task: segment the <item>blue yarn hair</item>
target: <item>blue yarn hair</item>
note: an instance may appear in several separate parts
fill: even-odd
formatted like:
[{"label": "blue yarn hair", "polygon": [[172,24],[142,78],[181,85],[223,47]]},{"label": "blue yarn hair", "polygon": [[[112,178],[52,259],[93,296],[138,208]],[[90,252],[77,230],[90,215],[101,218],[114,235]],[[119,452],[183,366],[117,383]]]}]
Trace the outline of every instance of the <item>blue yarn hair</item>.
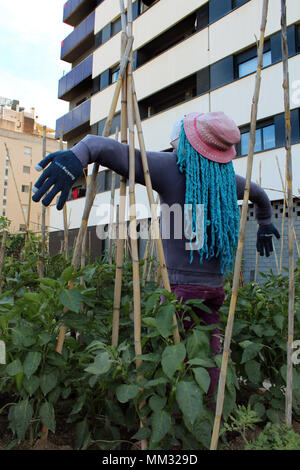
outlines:
[{"label": "blue yarn hair", "polygon": [[[197,233],[197,204],[202,204],[204,211],[204,242],[202,248],[197,250],[200,256],[200,264],[205,259],[209,259],[215,257],[220,257],[221,273],[228,273],[233,267],[233,261],[238,242],[239,228],[239,210],[237,200],[235,174],[232,162],[221,164],[205,158],[194,149],[189,142],[186,136],[183,124],[182,124],[178,143],[177,154],[178,158],[177,163],[181,172],[185,173],[186,181],[185,204],[191,205],[192,209],[192,232]],[[193,250],[191,249],[190,264],[193,260]]]}]

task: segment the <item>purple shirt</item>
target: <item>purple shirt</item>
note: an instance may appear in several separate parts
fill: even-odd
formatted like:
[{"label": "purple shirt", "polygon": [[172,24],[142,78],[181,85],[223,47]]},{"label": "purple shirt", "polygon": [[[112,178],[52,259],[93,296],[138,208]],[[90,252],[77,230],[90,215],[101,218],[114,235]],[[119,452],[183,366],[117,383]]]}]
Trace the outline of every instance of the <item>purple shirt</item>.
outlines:
[{"label": "purple shirt", "polygon": [[[223,283],[223,276],[221,272],[219,258],[205,259],[200,264],[199,257],[196,253],[192,263],[190,263],[190,251],[186,251],[186,244],[189,240],[185,239],[183,230],[183,237],[179,239],[174,238],[174,227],[170,223],[170,239],[162,238],[169,278],[171,284],[189,284],[213,287],[220,287]],[[148,151],[147,156],[150,174],[153,188],[160,196],[160,204],[169,207],[177,203],[183,208],[185,201],[185,175],[180,172],[177,165],[177,152],[154,152]],[[112,138],[105,138],[100,136],[88,135],[71,149],[81,162],[84,167],[91,163],[96,162],[128,178],[129,174],[129,147],[116,141]],[[272,214],[270,201],[264,190],[255,183],[251,183],[249,200],[255,205],[255,212],[258,223],[262,225],[270,223]],[[145,185],[141,156],[139,150],[135,150],[135,182]],[[237,199],[243,199],[246,179],[236,174]],[[161,230],[164,231],[164,213],[161,217]],[[184,223],[184,214],[182,220],[182,227]]]}]

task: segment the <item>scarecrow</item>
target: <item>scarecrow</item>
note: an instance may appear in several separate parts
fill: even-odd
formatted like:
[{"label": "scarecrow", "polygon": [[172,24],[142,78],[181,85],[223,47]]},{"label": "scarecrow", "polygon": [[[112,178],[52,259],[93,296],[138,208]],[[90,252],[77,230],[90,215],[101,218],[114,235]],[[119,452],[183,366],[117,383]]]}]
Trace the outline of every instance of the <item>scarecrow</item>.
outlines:
[{"label": "scarecrow", "polygon": [[[236,155],[235,145],[240,141],[240,131],[232,120],[222,112],[190,113],[175,123],[171,136],[172,152],[146,152],[153,189],[160,195],[161,215],[161,229],[166,261],[172,292],[184,302],[190,299],[202,299],[212,313],[207,313],[197,308],[196,314],[207,324],[218,324],[219,320],[218,312],[224,301],[223,275],[231,271],[238,242],[239,226],[239,215],[238,200],[243,199],[246,179],[235,174],[232,161]],[[42,203],[47,207],[56,195],[61,192],[56,209],[61,210],[76,179],[82,176],[84,168],[91,163],[96,162],[127,178],[129,174],[129,147],[110,138],[88,135],[70,150],[57,152],[48,155],[37,165],[36,170],[44,170],[34,187],[33,201],[38,202],[44,196]],[[273,249],[271,236],[281,237],[271,221],[272,213],[269,198],[261,187],[252,182],[250,188],[250,201],[254,204],[256,218],[259,226],[257,236],[257,250],[261,256],[269,256]],[[167,237],[163,236],[167,216],[174,205],[180,205],[182,217],[171,226]],[[135,150],[135,182],[145,185],[144,175],[140,151]],[[216,355],[221,353],[219,331],[216,327],[212,335],[211,348]],[[219,370],[212,367],[209,371],[211,379],[210,388],[207,394],[212,395],[218,380]],[[188,330],[194,326],[193,320],[183,320],[184,328]],[[182,228],[182,236],[178,237],[178,228]]]}]

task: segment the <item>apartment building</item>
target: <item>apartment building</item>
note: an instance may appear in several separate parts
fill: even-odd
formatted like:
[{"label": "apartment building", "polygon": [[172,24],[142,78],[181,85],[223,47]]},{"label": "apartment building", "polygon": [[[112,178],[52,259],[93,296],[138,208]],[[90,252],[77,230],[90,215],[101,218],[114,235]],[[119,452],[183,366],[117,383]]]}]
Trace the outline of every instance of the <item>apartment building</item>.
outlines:
[{"label": "apartment building", "polygon": [[[25,230],[29,221],[29,229],[38,233],[41,229],[41,222],[42,208],[40,204],[30,204],[31,193],[30,195],[31,182],[33,185],[39,174],[33,167],[42,159],[43,137],[43,126],[37,123],[35,117],[35,109],[31,108],[28,112],[22,107],[19,106],[19,101],[0,97],[0,216],[6,216],[11,222],[10,229],[14,234]],[[59,143],[55,138],[55,131],[51,129],[46,128],[46,149],[47,153],[59,150]],[[46,210],[46,225],[49,226],[49,210]],[[6,150],[5,143],[8,149],[8,156]],[[30,217],[27,216],[30,209]]]},{"label": "apartment building", "polygon": [[[222,110],[236,122],[241,131],[241,142],[237,147],[237,157],[234,161],[235,171],[245,177],[250,124],[250,115],[257,63],[256,42],[260,31],[262,0],[146,0],[135,0],[133,4],[134,53],[133,58],[134,76],[147,150],[170,151],[170,133],[174,122],[185,114],[194,111],[206,112]],[[56,121],[56,137],[61,131],[70,148],[87,134],[101,135],[112,99],[119,68],[121,26],[119,0],[68,0],[64,6],[63,21],[73,26],[75,30],[62,42],[61,59],[72,64],[72,70],[59,80],[58,97],[71,103],[69,112]],[[267,23],[253,171],[252,181],[261,182],[272,202],[274,223],[280,230],[284,211],[282,186],[279,168],[284,178],[285,170],[285,138],[280,13],[280,0],[271,0]],[[300,15],[299,0],[288,0],[287,5],[288,36],[291,101],[294,212],[296,233],[300,240],[300,203],[299,197],[300,151]],[[101,167],[98,177],[97,194],[89,221],[89,250],[98,256],[105,247],[105,241],[99,238],[99,232],[107,230],[109,214],[101,214],[101,207],[110,201],[111,171]],[[256,223],[253,208],[250,204],[244,255],[244,273],[246,281],[253,279],[255,266]],[[75,236],[81,221],[84,204],[85,178],[76,185],[67,204],[71,231],[71,236]],[[51,232],[51,249],[56,251],[63,237],[62,217],[52,206],[50,225],[59,228]],[[276,256],[259,260],[259,271],[277,270],[281,242],[275,240]],[[138,203],[147,204],[146,190],[141,186],[136,184],[136,198]],[[111,132],[112,138],[120,124],[120,105],[119,101]],[[139,229],[148,226],[149,213],[139,213]],[[286,245],[287,225],[285,221],[284,250],[283,262],[286,266],[287,249]],[[141,254],[146,241],[140,239]]]}]

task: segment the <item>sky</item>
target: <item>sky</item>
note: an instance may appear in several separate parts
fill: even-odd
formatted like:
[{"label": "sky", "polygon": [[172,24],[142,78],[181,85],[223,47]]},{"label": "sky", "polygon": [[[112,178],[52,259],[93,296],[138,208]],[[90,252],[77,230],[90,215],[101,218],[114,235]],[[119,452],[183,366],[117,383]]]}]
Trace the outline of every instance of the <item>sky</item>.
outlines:
[{"label": "sky", "polygon": [[0,97],[19,100],[21,106],[30,112],[30,108],[34,107],[38,122],[51,128],[55,129],[56,119],[68,112],[68,103],[57,99],[59,79],[71,69],[70,64],[60,60],[61,41],[74,29],[63,23],[63,6],[66,0],[51,0],[47,2],[43,0],[0,0]]}]

